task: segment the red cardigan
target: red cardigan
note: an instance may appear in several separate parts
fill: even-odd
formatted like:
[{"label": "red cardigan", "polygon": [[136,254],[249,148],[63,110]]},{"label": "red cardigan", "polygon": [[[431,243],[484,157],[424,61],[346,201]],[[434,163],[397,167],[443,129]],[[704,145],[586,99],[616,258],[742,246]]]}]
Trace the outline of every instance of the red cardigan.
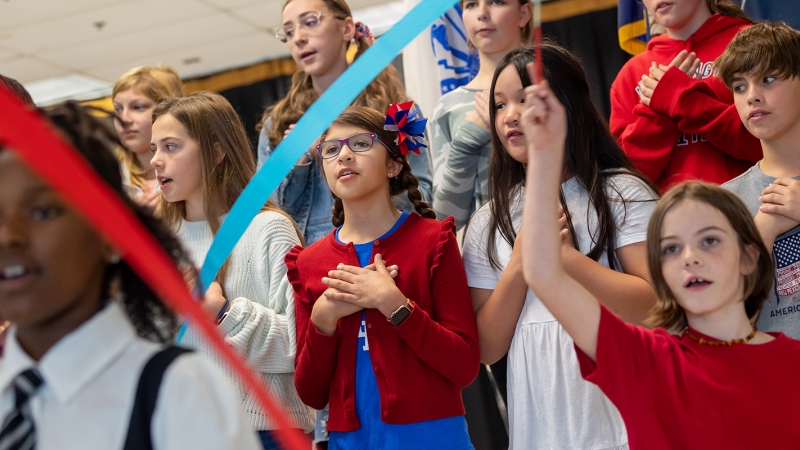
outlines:
[{"label": "red cardigan", "polygon": [[[465,414],[460,390],[471,383],[477,375],[480,363],[476,320],[473,312],[463,264],[457,244],[452,216],[442,222],[424,218],[412,213],[396,231],[386,239],[374,242],[373,257],[378,252],[391,264],[399,266],[399,274],[395,281],[403,294],[415,303],[413,311],[401,325],[393,327],[377,309],[366,310],[365,317],[369,335],[370,351],[379,390],[383,422],[394,424],[406,424]],[[361,312],[342,318],[334,335],[330,336],[320,333],[310,318],[313,305],[326,289],[320,280],[340,263],[359,266],[353,244],[340,244],[332,233],[307,248],[296,247],[285,257],[289,279],[295,291],[297,330],[297,350],[295,384],[300,398],[309,406],[320,410],[330,403],[328,430],[346,432],[360,428],[355,408],[355,376],[358,334],[361,323]]]},{"label": "red cardigan", "polygon": [[[732,93],[715,75],[714,62],[723,52],[736,33],[750,24],[746,20],[714,14],[686,41],[670,39],[665,33],[649,41],[647,51],[634,57],[625,64],[612,85],[611,94],[612,109],[610,121],[611,130],[636,167],[655,183],[663,193],[675,184],[688,179],[699,179],[719,184],[731,180],[745,171],[762,157],[760,141],[750,134],[743,124],[734,105]],[[637,84],[648,71],[653,61],[667,65],[681,50],[694,51],[702,62],[701,71],[704,80],[694,80],[677,68],[671,68],[662,78],[654,92],[649,107],[640,102]]]}]

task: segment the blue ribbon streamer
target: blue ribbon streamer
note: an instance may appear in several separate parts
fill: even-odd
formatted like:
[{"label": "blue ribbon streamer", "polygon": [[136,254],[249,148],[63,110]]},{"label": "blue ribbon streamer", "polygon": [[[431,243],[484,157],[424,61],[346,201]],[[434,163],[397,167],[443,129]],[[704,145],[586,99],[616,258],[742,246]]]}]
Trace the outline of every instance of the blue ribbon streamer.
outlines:
[{"label": "blue ribbon streamer", "polygon": [[[280,143],[271,156],[255,175],[234,204],[218,232],[207,254],[198,280],[204,293],[208,285],[204,280],[213,280],[254,217],[258,214],[273,192],[315,140],[394,58],[407,45],[438,18],[446,13],[457,1],[451,0],[423,0],[384,34],[337,79],[302,116],[291,133]],[[185,323],[178,336],[179,343],[187,328]]]}]

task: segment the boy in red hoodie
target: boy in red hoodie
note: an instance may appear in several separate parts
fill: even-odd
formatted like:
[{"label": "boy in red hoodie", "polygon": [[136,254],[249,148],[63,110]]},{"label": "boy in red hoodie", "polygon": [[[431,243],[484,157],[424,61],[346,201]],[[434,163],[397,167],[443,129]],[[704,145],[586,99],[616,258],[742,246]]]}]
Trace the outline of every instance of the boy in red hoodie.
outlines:
[{"label": "boy in red hoodie", "polygon": [[742,124],[734,107],[731,93],[714,75],[714,61],[738,32],[752,23],[743,12],[727,0],[642,0],[652,16],[667,32],[649,41],[647,51],[632,58],[621,70],[612,86],[611,93],[612,110],[610,123],[612,131],[637,168],[654,181],[662,192],[678,182],[689,179],[699,179],[720,184],[735,177],[761,158],[760,144]]}]

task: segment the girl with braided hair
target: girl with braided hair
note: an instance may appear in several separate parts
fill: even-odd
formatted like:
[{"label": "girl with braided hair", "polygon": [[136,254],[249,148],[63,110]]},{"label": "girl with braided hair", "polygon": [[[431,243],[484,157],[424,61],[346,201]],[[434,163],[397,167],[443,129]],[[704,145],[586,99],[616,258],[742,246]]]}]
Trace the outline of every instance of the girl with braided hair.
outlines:
[{"label": "girl with braided hair", "polygon": [[[174,359],[154,387],[144,388],[140,380],[148,380],[150,363],[166,355],[174,357],[182,353],[177,347],[163,347],[173,340],[177,325],[176,316],[103,238],[71,205],[9,150],[0,148],[0,314],[12,322],[4,356],[0,364],[0,445],[4,448],[48,448],[71,449],[106,448],[145,448],[182,449],[259,448],[237,396],[220,371],[198,355],[189,353]],[[176,264],[188,264],[188,257],[171,231],[144,208],[135,205],[124,192],[119,164],[113,152],[121,144],[115,132],[72,101],[50,109],[44,114],[161,245]],[[132,412],[141,411],[139,399],[149,397],[156,403],[149,421]]]},{"label": "girl with braided hair", "polygon": [[[406,155],[426,143],[421,138],[425,123],[409,103],[391,105],[388,117],[367,107],[349,107],[327,130],[316,149],[326,179],[335,199],[333,212],[335,230],[306,249],[298,246],[286,256],[288,275],[295,292],[298,349],[295,384],[302,401],[319,410],[329,403],[330,449],[380,448],[387,449],[427,448],[471,449],[460,391],[477,376],[479,361],[476,325],[454,229],[453,217],[440,223],[419,194],[415,176],[411,173]],[[391,199],[405,190],[417,213],[398,210]],[[387,268],[384,259],[400,266],[400,271]]]}]

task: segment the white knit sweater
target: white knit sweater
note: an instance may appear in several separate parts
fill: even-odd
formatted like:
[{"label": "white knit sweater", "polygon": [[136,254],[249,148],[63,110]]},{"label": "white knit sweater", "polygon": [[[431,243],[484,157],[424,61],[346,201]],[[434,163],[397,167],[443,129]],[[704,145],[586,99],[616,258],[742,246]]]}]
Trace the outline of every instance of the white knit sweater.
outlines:
[{"label": "white knit sweater", "polygon": [[[284,410],[298,427],[308,432],[313,429],[315,417],[313,409],[303,404],[294,387],[294,367],[296,352],[296,329],[293,290],[288,280],[284,257],[299,241],[295,228],[289,219],[277,212],[262,212],[255,217],[232,252],[224,286],[225,293],[231,300],[230,310],[218,328],[225,334],[225,340],[236,348],[260,374],[261,381],[284,406]],[[192,348],[214,361],[224,372],[238,392],[255,430],[271,430],[276,428],[275,423],[261,411],[252,392],[246,391],[230,366],[224,363],[219,355],[211,350],[200,337],[198,331],[190,326],[180,344]],[[196,266],[201,266],[214,238],[207,222],[188,222],[183,220],[176,233]]]}]

